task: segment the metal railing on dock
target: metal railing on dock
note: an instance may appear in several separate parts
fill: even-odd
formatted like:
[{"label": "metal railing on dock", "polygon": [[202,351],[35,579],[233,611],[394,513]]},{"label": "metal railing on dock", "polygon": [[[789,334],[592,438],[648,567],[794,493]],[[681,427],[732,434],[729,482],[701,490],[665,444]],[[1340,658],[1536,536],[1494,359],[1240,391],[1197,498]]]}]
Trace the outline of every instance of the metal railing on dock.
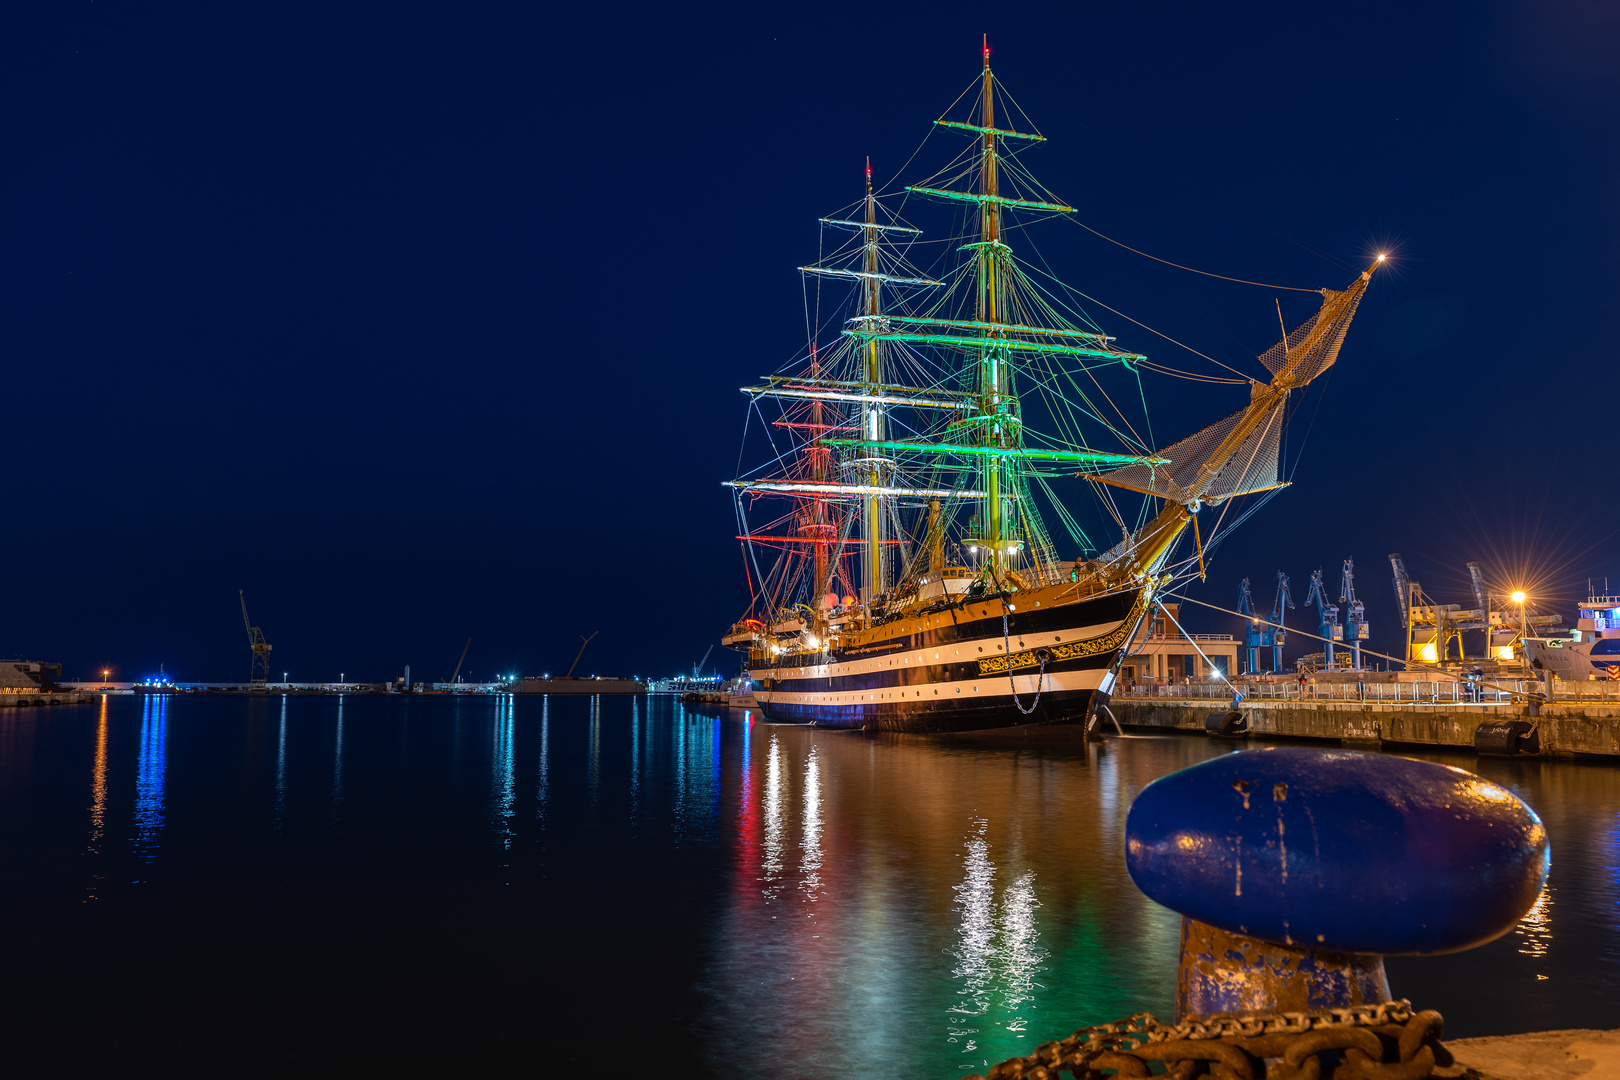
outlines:
[{"label": "metal railing on dock", "polygon": [[[1495,678],[1478,685],[1456,680],[1416,681],[1320,682],[1301,686],[1297,681],[1237,683],[1247,701],[1348,702],[1373,704],[1408,705],[1516,704],[1525,702],[1528,694],[1545,693],[1544,684],[1536,680]],[[1202,680],[1188,684],[1134,684],[1118,695],[1124,699],[1152,699],[1230,700],[1233,688],[1223,681]],[[1549,703],[1582,702],[1620,704],[1620,682],[1607,681],[1577,682],[1556,679]]]}]

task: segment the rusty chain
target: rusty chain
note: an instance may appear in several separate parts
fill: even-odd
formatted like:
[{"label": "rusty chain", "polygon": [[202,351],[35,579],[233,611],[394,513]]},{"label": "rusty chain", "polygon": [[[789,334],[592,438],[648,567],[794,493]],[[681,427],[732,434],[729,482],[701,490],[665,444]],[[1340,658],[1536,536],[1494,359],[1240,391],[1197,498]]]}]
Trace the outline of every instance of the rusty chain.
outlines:
[{"label": "rusty chain", "polygon": [[972,1074],[962,1080],[1058,1080],[1065,1071],[1078,1080],[1105,1080],[1105,1069],[1120,1077],[1149,1077],[1151,1062],[1162,1062],[1169,1077],[1182,1080],[1204,1075],[1226,1080],[1425,1080],[1437,1066],[1452,1065],[1453,1058],[1440,1041],[1444,1021],[1437,1011],[1415,1012],[1407,1000],[1372,1005],[1308,1012],[1285,1012],[1188,1020],[1174,1026],[1161,1023],[1151,1013],[1140,1013],[1116,1022],[1082,1029],[1065,1039],[1045,1043],[1028,1056],[1008,1059],[991,1068],[986,1076]]}]

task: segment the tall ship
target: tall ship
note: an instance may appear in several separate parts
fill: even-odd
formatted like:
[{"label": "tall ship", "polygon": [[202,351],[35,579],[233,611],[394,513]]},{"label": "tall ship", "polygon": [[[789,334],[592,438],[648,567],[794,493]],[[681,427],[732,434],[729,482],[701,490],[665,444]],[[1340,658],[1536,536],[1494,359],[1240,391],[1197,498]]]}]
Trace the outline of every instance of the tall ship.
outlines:
[{"label": "tall ship", "polygon": [[[1017,258],[1032,225],[1075,212],[1035,178],[1022,159],[1045,138],[1016,108],[992,73],[986,44],[982,72],[962,98],[972,111],[934,121],[965,147],[944,169],[904,189],[904,207],[916,199],[956,211],[957,235],[930,239],[874,192],[869,161],[864,198],[822,221],[822,256],[801,270],[808,285],[841,287],[848,298],[829,316],[820,289],[808,290],[806,351],[778,373],[749,386],[744,448],[762,446],[755,468],[731,481],[751,607],[721,640],[744,654],[760,712],[769,721],[914,732],[960,731],[1047,722],[1095,722],[1112,692],[1126,646],[1163,591],[1204,567],[1199,513],[1281,487],[1282,436],[1289,398],[1334,363],[1373,268],[1341,290],[1322,289],[1320,309],[1260,357],[1270,381],[1204,379],[1248,384],[1247,405],[1169,446],[1155,449],[1112,401],[1110,374],[1137,395],[1141,369],[1164,371],[1095,326],[1080,295],[1036,262]],[[1118,541],[1103,549],[1083,528],[1071,504],[1093,493]]]}]

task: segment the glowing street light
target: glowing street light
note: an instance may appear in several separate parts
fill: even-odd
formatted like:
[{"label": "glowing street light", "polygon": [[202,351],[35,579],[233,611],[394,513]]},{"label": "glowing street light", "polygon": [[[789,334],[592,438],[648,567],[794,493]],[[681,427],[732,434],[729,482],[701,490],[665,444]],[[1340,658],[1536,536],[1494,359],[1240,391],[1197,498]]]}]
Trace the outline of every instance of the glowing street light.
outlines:
[{"label": "glowing street light", "polygon": [[1527,657],[1527,651],[1524,644],[1525,638],[1528,636],[1524,605],[1527,598],[1525,592],[1521,590],[1515,590],[1510,597],[1519,607],[1520,617],[1520,645],[1521,661]]}]

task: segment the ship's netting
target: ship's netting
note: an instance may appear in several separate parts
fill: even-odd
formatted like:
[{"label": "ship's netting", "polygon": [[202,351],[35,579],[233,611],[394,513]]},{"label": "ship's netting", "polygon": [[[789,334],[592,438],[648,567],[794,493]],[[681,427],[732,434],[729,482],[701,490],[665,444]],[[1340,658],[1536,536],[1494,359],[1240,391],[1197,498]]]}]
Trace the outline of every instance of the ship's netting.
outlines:
[{"label": "ship's netting", "polygon": [[1365,276],[1348,289],[1342,291],[1323,289],[1324,301],[1320,310],[1259,357],[1260,361],[1275,377],[1292,361],[1296,361],[1290,376],[1290,385],[1302,386],[1318,376],[1335,362],[1349,325],[1365,290]]},{"label": "ship's netting", "polygon": [[1218,460],[1209,460],[1250,412],[1246,408],[1166,448],[1157,455],[1170,460],[1167,466],[1132,465],[1100,475],[1102,480],[1183,503],[1197,496],[1214,505],[1231,497],[1272,488],[1278,485],[1284,403],[1281,397],[1247,435]]}]

